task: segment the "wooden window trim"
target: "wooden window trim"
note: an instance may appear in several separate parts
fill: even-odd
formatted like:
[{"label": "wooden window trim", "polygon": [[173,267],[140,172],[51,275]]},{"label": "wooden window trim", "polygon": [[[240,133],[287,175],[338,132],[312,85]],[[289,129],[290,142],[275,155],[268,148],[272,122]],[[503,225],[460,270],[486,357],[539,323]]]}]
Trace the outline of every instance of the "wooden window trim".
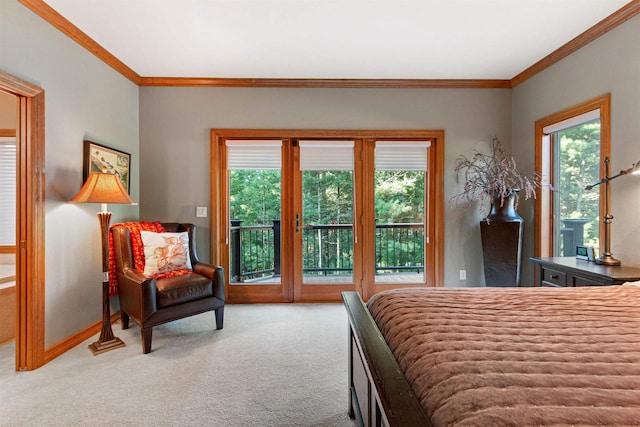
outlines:
[{"label": "wooden window trim", "polygon": [[[431,218],[428,223],[430,239],[430,245],[433,245],[432,258],[433,272],[427,272],[429,282],[437,286],[443,286],[444,272],[444,131],[414,130],[319,130],[297,129],[211,129],[210,164],[211,238],[211,263],[218,264],[222,261],[219,249],[225,240],[224,230],[226,230],[224,207],[217,203],[219,195],[225,191],[218,170],[226,167],[224,158],[221,154],[221,141],[228,138],[249,139],[309,139],[318,138],[349,139],[361,144],[367,140],[372,141],[385,139],[392,140],[404,139],[411,140],[428,139],[432,141],[432,154],[429,159],[429,166],[431,179],[428,184],[434,203],[430,203],[426,208]],[[374,291],[374,283],[365,283],[364,295],[367,299]],[[371,171],[373,159],[364,160],[365,174]],[[364,191],[364,183],[355,181],[353,185]],[[370,221],[366,210],[364,210],[364,222]],[[293,193],[283,188],[283,195]],[[356,167],[360,167],[360,159],[356,159]],[[375,285],[376,292],[384,285]],[[283,247],[288,243],[283,241]],[[372,163],[367,167],[366,162]]]},{"label": "wooden window trim", "polygon": [[[596,109],[600,109],[600,158],[601,162],[610,155],[610,94],[606,94],[540,119],[535,122],[535,170],[543,175],[543,161],[546,155],[553,160],[553,154],[544,150],[544,138],[548,136],[542,131],[545,127]],[[553,239],[544,237],[543,232],[546,224],[553,224],[553,207],[551,206],[548,212],[544,212],[543,205],[545,200],[551,197],[549,186],[537,189],[535,203],[535,216],[536,220],[534,224],[534,253],[536,257],[552,256],[553,250]],[[604,217],[604,203],[600,203],[600,217]],[[600,187],[600,200],[604,199],[604,190]],[[604,234],[602,221],[599,230],[600,235]],[[604,173],[604,168],[600,167],[601,178]],[[553,182],[553,176],[549,176],[549,181]],[[552,146],[547,148],[552,151]]]}]

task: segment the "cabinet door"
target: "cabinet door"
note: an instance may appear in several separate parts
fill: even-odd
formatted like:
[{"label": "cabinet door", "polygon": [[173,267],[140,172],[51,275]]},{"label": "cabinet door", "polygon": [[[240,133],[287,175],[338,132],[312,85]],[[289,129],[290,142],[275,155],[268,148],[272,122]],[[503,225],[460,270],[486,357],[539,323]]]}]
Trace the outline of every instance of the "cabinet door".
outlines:
[{"label": "cabinet door", "polygon": [[588,286],[605,286],[611,284],[603,281],[597,281],[577,276],[573,276],[573,286],[579,287]]},{"label": "cabinet door", "polygon": [[561,271],[555,270],[548,268],[542,268],[542,286],[559,287],[563,287],[567,285],[567,277],[566,273]]}]

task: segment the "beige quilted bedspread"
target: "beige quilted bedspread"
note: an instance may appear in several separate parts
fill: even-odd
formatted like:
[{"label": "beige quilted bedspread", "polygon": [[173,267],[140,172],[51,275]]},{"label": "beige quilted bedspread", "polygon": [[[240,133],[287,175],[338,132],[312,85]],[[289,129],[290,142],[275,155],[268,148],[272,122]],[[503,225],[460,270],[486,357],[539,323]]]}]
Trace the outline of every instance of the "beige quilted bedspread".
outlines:
[{"label": "beige quilted bedspread", "polygon": [[435,426],[456,425],[498,426],[553,425],[640,425],[640,286],[620,286],[569,288],[423,288],[385,291],[369,299],[368,306],[416,395]]}]

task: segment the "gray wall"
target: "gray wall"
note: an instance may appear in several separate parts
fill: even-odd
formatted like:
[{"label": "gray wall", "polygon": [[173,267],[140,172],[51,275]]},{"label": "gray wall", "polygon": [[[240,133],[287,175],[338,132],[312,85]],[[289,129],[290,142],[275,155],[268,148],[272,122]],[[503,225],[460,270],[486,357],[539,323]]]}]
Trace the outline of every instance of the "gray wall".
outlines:
[{"label": "gray wall", "polygon": [[[449,198],[461,189],[453,180],[453,161],[459,154],[468,154],[474,149],[487,150],[493,135],[498,135],[508,143],[510,139],[511,107],[511,91],[507,89],[324,89],[235,88],[183,88],[141,87],[140,92],[140,129],[141,187],[140,214],[142,219],[192,221],[199,226],[198,245],[202,259],[208,259],[210,251],[208,236],[209,218],[195,218],[195,206],[209,206],[209,178],[210,128],[378,129],[445,129],[445,225],[445,285],[483,285],[478,219],[482,218],[474,205],[472,209],[450,208]],[[467,269],[467,282],[459,281],[458,269]]]},{"label": "gray wall", "polygon": [[[101,288],[102,274],[99,227],[96,212],[100,210],[100,205],[74,205],[67,202],[82,185],[83,140],[87,138],[132,153],[132,198],[139,199],[138,136],[139,124],[138,87],[123,77],[15,0],[0,0],[0,69],[45,89],[46,210],[45,227],[45,307],[46,323],[45,340],[48,347],[82,330],[102,317]],[[111,222],[138,217],[138,207],[110,205],[110,209],[114,214]]]},{"label": "gray wall", "polygon": [[[630,166],[640,159],[640,16],[636,16],[603,36],[517,87],[513,91],[513,144],[519,167],[526,169],[534,169],[534,124],[536,120],[606,93],[611,93],[611,171],[615,173]],[[611,242],[613,254],[626,266],[640,266],[640,222],[638,218],[640,211],[640,179],[633,176],[621,178],[611,183],[611,212],[615,217],[612,224]],[[527,258],[533,254],[533,228],[527,228],[525,254]],[[530,221],[533,217],[533,204],[529,203],[527,208],[519,209],[520,214]],[[533,274],[531,265],[527,262],[522,282],[533,282]]]}]

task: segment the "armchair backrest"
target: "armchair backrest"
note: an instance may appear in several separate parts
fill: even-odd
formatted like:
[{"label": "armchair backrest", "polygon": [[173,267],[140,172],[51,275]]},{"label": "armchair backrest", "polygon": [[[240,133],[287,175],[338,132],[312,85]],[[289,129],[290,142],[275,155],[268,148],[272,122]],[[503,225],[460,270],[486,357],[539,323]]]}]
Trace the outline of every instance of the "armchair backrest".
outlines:
[{"label": "armchair backrest", "polygon": [[189,242],[189,248],[191,264],[194,265],[199,262],[196,251],[195,233],[196,227],[194,224],[188,223],[176,223],[170,222],[164,223],[162,223],[167,232],[188,232]]},{"label": "armchair backrest", "polygon": [[[142,255],[142,260],[136,260],[136,255],[132,243],[132,238],[130,229],[124,224],[116,224],[110,229],[113,237],[113,247],[115,258],[115,270],[119,272],[123,272],[129,269],[142,269],[144,262],[144,255]],[[172,222],[168,223],[160,223],[166,232],[187,232],[189,237],[189,248],[191,263],[194,265],[199,262],[197,256],[195,249],[195,225],[188,223],[179,223]]]},{"label": "armchair backrest", "polygon": [[122,225],[116,225],[111,228],[111,232],[113,237],[113,248],[115,256],[115,266],[117,271],[122,272],[129,269],[135,269],[134,259],[130,232],[128,228]]}]

